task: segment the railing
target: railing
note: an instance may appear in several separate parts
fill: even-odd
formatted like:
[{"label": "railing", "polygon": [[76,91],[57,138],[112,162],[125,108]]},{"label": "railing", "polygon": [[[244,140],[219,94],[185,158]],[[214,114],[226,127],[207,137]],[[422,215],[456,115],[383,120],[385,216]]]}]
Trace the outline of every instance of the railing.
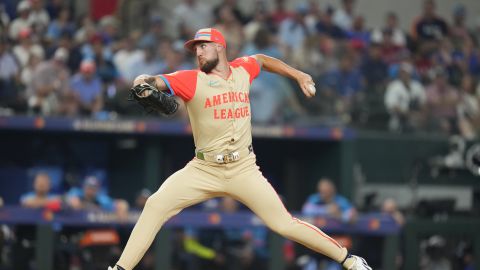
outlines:
[{"label": "railing", "polygon": [[[187,135],[191,134],[191,127],[187,122],[175,120],[170,121],[150,119],[140,119],[98,120],[87,118],[42,117],[38,116],[0,116],[0,130],[20,130],[43,131],[77,132],[100,133],[144,134],[151,135]],[[351,129],[340,127],[323,126],[309,127],[303,127],[288,125],[275,125],[273,126],[254,126],[252,132],[254,137],[267,138],[290,138],[307,139],[334,140],[351,139],[355,137],[355,132]]]},{"label": "railing", "polygon": [[[55,229],[66,226],[85,227],[106,227],[133,226],[139,215],[139,211],[132,211],[123,218],[119,218],[116,214],[111,212],[59,211],[27,209],[16,206],[0,207],[0,224],[19,225],[31,224],[37,226],[36,256],[38,269],[42,270],[53,269],[53,245]],[[244,211],[233,214],[229,214],[218,212],[206,212],[186,210],[168,221],[158,235],[155,252],[157,260],[163,263],[157,263],[156,270],[164,270],[169,264],[170,245],[168,240],[171,228],[187,226],[201,228],[240,228],[260,226],[264,226],[261,220],[250,212]],[[357,222],[353,224],[345,224],[335,219],[324,217],[299,217],[313,224],[328,233],[353,235],[386,236],[383,261],[385,269],[391,269],[397,249],[399,227],[390,216],[379,214],[366,214],[359,217]],[[271,261],[269,269],[281,269],[284,263],[281,248],[284,239],[277,235],[272,235],[269,245]]]}]

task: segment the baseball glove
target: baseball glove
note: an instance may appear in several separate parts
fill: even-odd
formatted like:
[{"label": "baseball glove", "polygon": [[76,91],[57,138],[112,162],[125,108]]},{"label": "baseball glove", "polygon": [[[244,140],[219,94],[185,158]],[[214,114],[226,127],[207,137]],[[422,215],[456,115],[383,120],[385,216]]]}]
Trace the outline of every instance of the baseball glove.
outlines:
[{"label": "baseball glove", "polygon": [[154,87],[147,83],[143,83],[137,85],[130,89],[129,100],[131,101],[135,100],[144,108],[147,113],[158,112],[166,115],[170,115],[174,114],[177,110],[179,105],[173,96],[171,96],[162,91],[159,91]]}]

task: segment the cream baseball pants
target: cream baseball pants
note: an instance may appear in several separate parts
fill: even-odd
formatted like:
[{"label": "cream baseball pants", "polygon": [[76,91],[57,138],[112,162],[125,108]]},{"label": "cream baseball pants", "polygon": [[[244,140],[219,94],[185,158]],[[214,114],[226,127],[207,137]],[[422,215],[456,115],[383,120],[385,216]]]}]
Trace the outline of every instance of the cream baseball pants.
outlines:
[{"label": "cream baseball pants", "polygon": [[167,179],[154,194],[150,196],[131,234],[124,250],[117,264],[127,270],[133,269],[138,263],[152,243],[157,233],[165,222],[185,208],[214,197],[229,196],[244,204],[254,212],[270,229],[286,238],[299,243],[338,262],[342,261],[347,254],[347,250],[315,226],[292,217],[283,204],[276,192],[259,170],[254,153],[252,153],[236,162],[221,164],[205,161],[195,158],[182,169],[176,172]]}]

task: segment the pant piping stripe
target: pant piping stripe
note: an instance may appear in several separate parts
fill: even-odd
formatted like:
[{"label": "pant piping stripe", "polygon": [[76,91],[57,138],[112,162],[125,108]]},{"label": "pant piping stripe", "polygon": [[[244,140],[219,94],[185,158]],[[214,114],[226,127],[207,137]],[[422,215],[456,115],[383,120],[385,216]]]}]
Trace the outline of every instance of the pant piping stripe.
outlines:
[{"label": "pant piping stripe", "polygon": [[282,205],[285,210],[291,217],[294,220],[300,224],[306,226],[315,231],[323,237],[330,241],[331,242],[335,245],[340,248],[342,248],[342,246],[336,241],[321,231],[320,229],[316,228],[309,224],[297,219],[298,218],[294,218],[286,208],[278,194],[270,183],[270,182],[267,181],[270,186],[273,190],[275,194],[276,194]]},{"label": "pant piping stripe", "polygon": [[328,240],[337,246],[337,247],[342,248],[342,246],[336,241],[324,233],[319,229],[316,228],[309,224],[297,219],[297,218],[292,217],[295,221],[305,226],[306,226],[320,234],[320,235]]}]

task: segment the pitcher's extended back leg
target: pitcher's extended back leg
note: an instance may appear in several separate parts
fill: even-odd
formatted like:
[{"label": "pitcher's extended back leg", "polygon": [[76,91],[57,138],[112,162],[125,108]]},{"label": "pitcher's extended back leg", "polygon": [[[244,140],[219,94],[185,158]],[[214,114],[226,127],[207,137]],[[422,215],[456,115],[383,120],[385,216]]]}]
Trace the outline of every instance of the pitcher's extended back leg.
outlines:
[{"label": "pitcher's extended back leg", "polygon": [[149,197],[141,214],[131,234],[124,250],[117,264],[126,270],[132,270],[138,263],[150,246],[153,240],[163,224],[169,219],[180,212],[183,208],[200,202],[215,196],[215,192],[219,192],[223,187],[220,182],[209,174],[194,167],[189,164],[184,168],[171,175],[161,186],[158,191],[153,194]]},{"label": "pitcher's extended back leg", "polygon": [[236,179],[235,181],[231,181],[227,187],[228,194],[242,202],[261,218],[268,227],[274,231],[285,237],[301,244],[317,252],[326,255],[340,263],[347,255],[347,250],[315,226],[297,219],[291,216],[284,206],[276,192],[267,180],[263,176],[258,169],[250,171],[251,173],[241,175],[241,179]]}]

